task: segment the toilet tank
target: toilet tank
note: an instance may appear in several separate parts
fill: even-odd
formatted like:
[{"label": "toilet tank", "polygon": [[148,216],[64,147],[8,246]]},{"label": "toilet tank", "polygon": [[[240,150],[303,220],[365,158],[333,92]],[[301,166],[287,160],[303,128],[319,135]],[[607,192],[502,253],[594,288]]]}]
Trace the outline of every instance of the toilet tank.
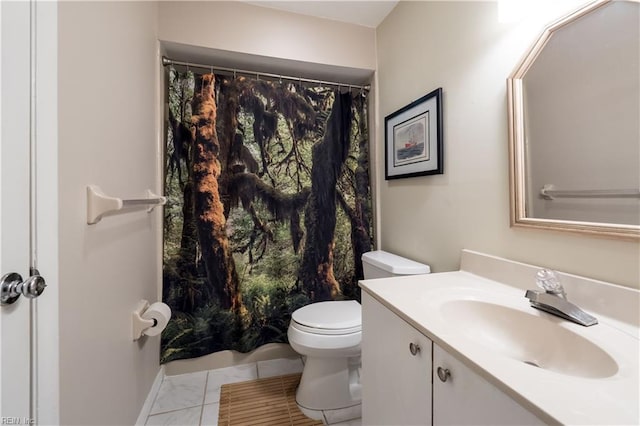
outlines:
[{"label": "toilet tank", "polygon": [[363,265],[364,279],[384,278],[396,276],[413,275],[430,273],[430,266],[390,253],[380,250],[368,252],[362,254],[362,259]]}]

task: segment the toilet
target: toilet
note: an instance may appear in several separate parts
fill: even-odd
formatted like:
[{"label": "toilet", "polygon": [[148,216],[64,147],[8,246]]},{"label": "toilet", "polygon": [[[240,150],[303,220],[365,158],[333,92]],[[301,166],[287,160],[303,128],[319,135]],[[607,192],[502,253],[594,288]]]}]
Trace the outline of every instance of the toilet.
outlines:
[{"label": "toilet", "polygon": [[[296,392],[296,402],[301,411],[310,418],[327,421],[330,416],[323,416],[323,412],[334,410],[344,410],[345,416],[335,421],[344,421],[354,418],[360,417],[361,393],[360,375],[361,307],[356,300],[319,302],[307,305],[294,311],[288,330],[289,343],[295,351],[306,358],[300,383]],[[364,279],[384,278],[397,276],[423,274],[431,272],[429,266],[380,250],[362,254]]]}]

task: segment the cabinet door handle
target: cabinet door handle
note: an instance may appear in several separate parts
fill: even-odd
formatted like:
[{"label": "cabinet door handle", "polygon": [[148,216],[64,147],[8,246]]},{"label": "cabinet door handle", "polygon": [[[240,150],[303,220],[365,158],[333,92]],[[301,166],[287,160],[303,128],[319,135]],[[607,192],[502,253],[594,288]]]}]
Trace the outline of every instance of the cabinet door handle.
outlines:
[{"label": "cabinet door handle", "polygon": [[411,342],[409,345],[409,349],[411,354],[414,356],[416,356],[421,350],[420,346],[418,344]]},{"label": "cabinet door handle", "polygon": [[439,378],[442,382],[446,382],[451,375],[451,374],[449,369],[445,369],[441,367],[438,367],[437,370],[437,374]]}]

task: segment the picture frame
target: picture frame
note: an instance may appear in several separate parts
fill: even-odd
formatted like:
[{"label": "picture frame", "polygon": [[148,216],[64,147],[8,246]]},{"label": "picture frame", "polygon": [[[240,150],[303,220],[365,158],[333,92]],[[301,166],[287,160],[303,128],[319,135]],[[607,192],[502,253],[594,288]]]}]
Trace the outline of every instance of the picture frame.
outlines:
[{"label": "picture frame", "polygon": [[385,180],[440,174],[443,174],[443,125],[442,102],[442,88],[437,88],[426,95],[385,117]]}]

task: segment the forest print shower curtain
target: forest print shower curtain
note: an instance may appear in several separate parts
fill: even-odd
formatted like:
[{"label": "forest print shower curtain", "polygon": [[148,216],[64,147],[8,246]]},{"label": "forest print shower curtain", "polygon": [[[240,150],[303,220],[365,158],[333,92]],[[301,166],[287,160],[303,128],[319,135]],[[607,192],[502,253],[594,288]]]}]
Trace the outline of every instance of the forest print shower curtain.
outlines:
[{"label": "forest print shower curtain", "polygon": [[358,279],[362,278],[361,255],[372,247],[367,114],[367,95],[358,91],[342,93],[327,87],[206,73],[179,72],[172,68],[168,73],[165,191],[168,201],[165,209],[164,232],[163,299],[172,309],[174,315],[162,336],[161,362],[195,357],[226,349],[248,352],[266,343],[287,341],[286,334],[292,311],[306,304],[323,300],[359,299]]}]

